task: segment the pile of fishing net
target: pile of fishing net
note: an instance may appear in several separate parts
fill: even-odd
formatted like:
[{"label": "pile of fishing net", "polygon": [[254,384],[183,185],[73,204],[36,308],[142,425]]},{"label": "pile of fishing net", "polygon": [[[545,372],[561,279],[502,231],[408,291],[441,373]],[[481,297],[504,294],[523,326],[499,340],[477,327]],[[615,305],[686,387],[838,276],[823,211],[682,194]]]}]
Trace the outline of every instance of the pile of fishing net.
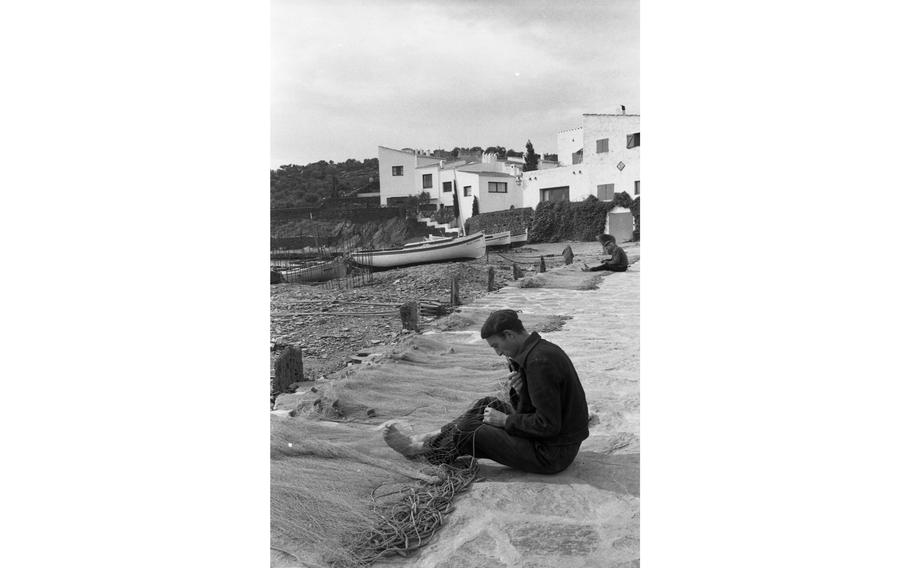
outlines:
[{"label": "pile of fishing net", "polygon": [[477,398],[503,393],[504,362],[474,335],[466,334],[462,343],[447,336],[445,343],[430,336],[417,336],[405,349],[383,365],[362,369],[347,378],[322,387],[311,406],[291,415],[273,415],[271,426],[271,538],[272,566],[329,566],[341,568],[367,566],[381,556],[410,553],[427,543],[439,530],[457,495],[468,487],[476,476],[477,464],[473,458],[434,454],[430,463],[425,457],[410,461],[392,450],[383,441],[384,423],[406,419],[412,432],[430,432],[459,415]]}]

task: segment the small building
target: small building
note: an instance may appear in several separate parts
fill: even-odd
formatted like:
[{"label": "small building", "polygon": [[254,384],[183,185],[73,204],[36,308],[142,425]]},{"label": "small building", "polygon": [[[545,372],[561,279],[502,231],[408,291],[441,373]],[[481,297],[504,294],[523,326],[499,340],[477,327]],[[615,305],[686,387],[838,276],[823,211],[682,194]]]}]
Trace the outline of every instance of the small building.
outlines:
[{"label": "small building", "polygon": [[640,195],[640,115],[625,114],[625,107],[621,106],[612,114],[582,114],[582,126],[557,133],[557,146],[558,166],[526,172],[521,177],[523,207],[535,207],[540,201],[581,201],[592,195],[604,201],[610,201],[615,193],[625,192],[634,197]]},{"label": "small building", "polygon": [[472,214],[474,200],[478,201],[478,209],[481,213],[521,206],[522,194],[518,181],[525,162],[520,158],[499,159],[495,153],[482,153],[479,160],[474,155],[464,159],[444,160],[419,150],[406,149],[400,150],[378,146],[378,156],[380,175],[380,203],[384,206],[399,199],[419,195],[424,192],[429,194],[429,203],[452,207],[455,193],[458,192],[460,216],[460,224]]},{"label": "small building", "polygon": [[439,165],[442,160],[419,153],[413,150],[400,150],[379,146],[378,151],[380,191],[380,206],[387,206],[389,198],[404,198],[417,195],[423,191],[429,191],[432,195],[439,192],[438,187],[438,170],[430,169],[422,169],[428,166]]}]

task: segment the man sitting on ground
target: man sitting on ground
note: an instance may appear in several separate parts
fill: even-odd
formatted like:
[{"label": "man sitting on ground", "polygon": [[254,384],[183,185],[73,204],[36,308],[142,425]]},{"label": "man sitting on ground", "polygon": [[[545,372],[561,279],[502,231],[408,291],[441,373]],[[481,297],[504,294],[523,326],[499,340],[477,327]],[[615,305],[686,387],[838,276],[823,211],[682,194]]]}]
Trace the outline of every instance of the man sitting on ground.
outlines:
[{"label": "man sitting on ground", "polygon": [[627,270],[628,266],[628,259],[624,250],[616,245],[615,239],[612,235],[602,234],[596,237],[602,246],[604,253],[610,255],[610,258],[606,260],[600,265],[593,267],[583,266],[582,271],[602,271],[623,272]]},{"label": "man sitting on ground", "polygon": [[481,336],[496,353],[510,358],[509,392],[510,404],[491,396],[476,401],[466,413],[434,433],[410,437],[400,432],[394,424],[386,427],[384,437],[387,445],[409,458],[425,457],[431,464],[452,463],[460,456],[469,455],[475,458],[486,458],[510,467],[531,473],[554,474],[565,470],[576,457],[582,441],[588,437],[588,411],[585,393],[571,360],[559,347],[526,330],[515,311],[506,309],[492,312],[481,329]]}]

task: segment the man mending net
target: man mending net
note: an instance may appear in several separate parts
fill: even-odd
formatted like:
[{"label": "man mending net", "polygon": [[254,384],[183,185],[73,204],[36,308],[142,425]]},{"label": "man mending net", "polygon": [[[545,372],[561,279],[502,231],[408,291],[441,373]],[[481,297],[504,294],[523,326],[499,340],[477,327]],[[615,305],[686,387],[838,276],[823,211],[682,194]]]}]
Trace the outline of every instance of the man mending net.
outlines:
[{"label": "man mending net", "polygon": [[489,459],[510,467],[531,473],[554,474],[565,470],[576,457],[582,441],[588,437],[588,412],[585,394],[571,360],[558,346],[525,329],[516,312],[508,309],[492,312],[481,329],[481,335],[498,355],[510,358],[509,392],[510,404],[493,397],[486,397],[477,401],[462,415],[437,431],[417,436],[407,436],[393,424],[385,427],[384,440],[393,449],[411,459],[422,458],[434,464],[452,463],[460,456]]}]

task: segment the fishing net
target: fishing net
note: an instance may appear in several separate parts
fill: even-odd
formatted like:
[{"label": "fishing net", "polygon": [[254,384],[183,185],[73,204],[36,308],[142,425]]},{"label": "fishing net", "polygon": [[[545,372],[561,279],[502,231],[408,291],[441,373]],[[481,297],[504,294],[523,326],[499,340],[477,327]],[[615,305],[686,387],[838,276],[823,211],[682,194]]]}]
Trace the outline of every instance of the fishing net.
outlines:
[{"label": "fishing net", "polygon": [[342,568],[366,566],[384,555],[407,555],[427,543],[439,530],[457,495],[469,486],[478,471],[475,459],[459,456],[450,442],[454,436],[470,436],[480,422],[475,418],[460,421],[437,437],[437,452],[412,461],[394,452],[382,439],[389,420],[408,421],[401,426],[411,432],[430,432],[462,414],[476,399],[504,394],[504,364],[476,334],[447,334],[445,341],[428,336],[416,336],[382,365],[359,369],[343,379],[321,385],[300,395],[302,404],[294,413],[271,416],[271,542],[273,566],[328,566]]}]

